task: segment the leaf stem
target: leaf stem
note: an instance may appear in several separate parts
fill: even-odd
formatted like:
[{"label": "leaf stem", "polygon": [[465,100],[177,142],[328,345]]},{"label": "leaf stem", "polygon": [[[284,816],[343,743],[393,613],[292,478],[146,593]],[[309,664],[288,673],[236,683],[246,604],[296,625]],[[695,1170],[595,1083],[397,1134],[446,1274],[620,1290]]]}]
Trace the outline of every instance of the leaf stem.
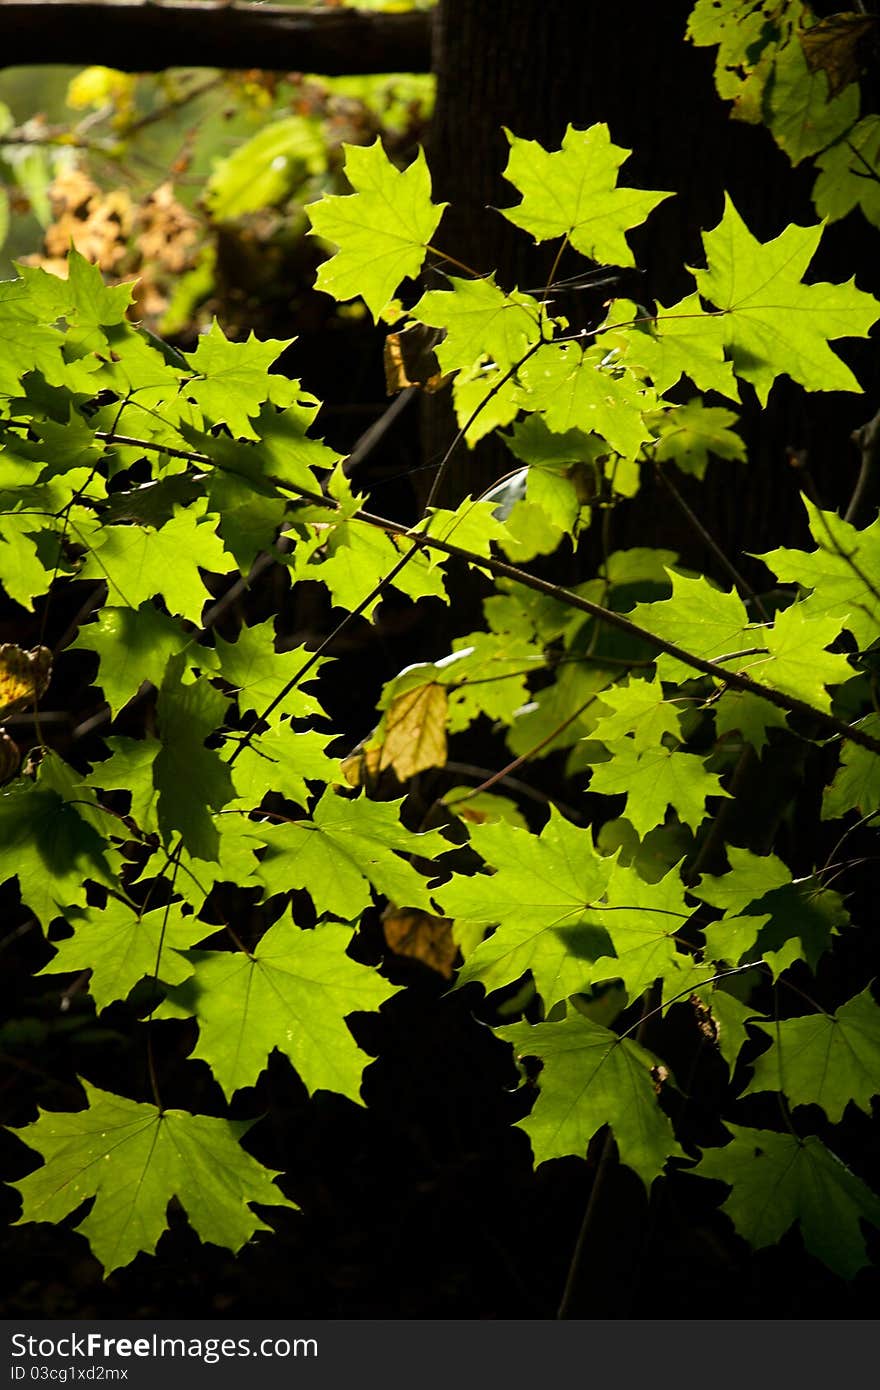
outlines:
[{"label": "leaf stem", "polygon": [[477,271],[457,258],[443,251],[429,242],[425,246],[426,251],[440,258],[450,264],[455,266],[475,279],[480,279],[485,278],[483,273]]}]

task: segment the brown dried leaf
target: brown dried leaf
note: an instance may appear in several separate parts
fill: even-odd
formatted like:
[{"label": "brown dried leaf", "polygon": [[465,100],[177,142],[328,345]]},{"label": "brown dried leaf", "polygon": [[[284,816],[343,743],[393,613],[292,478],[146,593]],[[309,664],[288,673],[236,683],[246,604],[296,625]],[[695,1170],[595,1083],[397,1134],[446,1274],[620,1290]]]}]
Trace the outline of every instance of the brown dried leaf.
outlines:
[{"label": "brown dried leaf", "polygon": [[826,17],[800,35],[801,43],[810,72],[824,71],[828,79],[830,100],[857,79],[864,65],[859,52],[862,40],[878,21],[875,16],[848,11]]},{"label": "brown dried leaf", "polygon": [[5,643],[0,646],[0,716],[22,709],[38,701],[48,687],[52,669],[52,651],[44,645],[27,651],[13,643]]},{"label": "brown dried leaf", "polygon": [[363,785],[368,792],[375,786],[381,771],[380,764],[381,749],[368,747],[362,742],[341,760],[340,767],[346,782],[355,789]]},{"label": "brown dried leaf", "polygon": [[378,731],[377,739],[382,741],[370,746],[379,750],[379,771],[392,768],[400,781],[405,781],[420,771],[445,765],[447,754],[446,724],[448,703],[447,689],[443,686],[432,682],[405,691],[392,700]]},{"label": "brown dried leaf", "polygon": [[170,273],[179,274],[189,267],[192,251],[199,239],[198,222],[174,196],[172,183],[167,181],[152,191],[136,211],[136,245],[144,261],[153,261]]},{"label": "brown dried leaf", "polygon": [[387,945],[394,954],[415,959],[448,979],[452,976],[458,948],[452,933],[452,923],[450,919],[438,917],[419,909],[400,909],[388,907],[382,917],[384,934]]},{"label": "brown dried leaf", "polygon": [[451,374],[441,372],[434,348],[444,335],[442,330],[415,323],[400,332],[389,333],[386,337],[384,347],[384,363],[387,394],[393,395],[410,386],[417,386],[429,394],[438,391],[451,379]]},{"label": "brown dried leaf", "polygon": [[[132,207],[130,198],[126,190],[116,189],[104,194],[92,180],[79,169],[71,168],[58,174],[48,190],[55,218],[45,233],[45,247],[48,260],[62,264],[66,275],[66,259],[71,241],[78,252],[105,272],[113,273],[127,254],[127,238],[132,226]],[[38,257],[37,263],[48,269],[48,261]]]}]

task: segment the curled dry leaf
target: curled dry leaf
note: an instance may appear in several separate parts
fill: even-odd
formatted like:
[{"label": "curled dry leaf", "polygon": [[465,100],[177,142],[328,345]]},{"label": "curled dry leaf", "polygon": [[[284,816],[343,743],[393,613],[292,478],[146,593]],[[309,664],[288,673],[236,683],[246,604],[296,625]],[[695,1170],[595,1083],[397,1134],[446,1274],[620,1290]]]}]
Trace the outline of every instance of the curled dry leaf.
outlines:
[{"label": "curled dry leaf", "polygon": [[43,645],[27,651],[12,643],[5,643],[0,646],[0,714],[4,715],[27,707],[39,699],[48,687],[52,669],[52,651]]},{"label": "curled dry leaf", "polygon": [[416,959],[447,979],[451,978],[458,949],[452,933],[452,920],[435,916],[422,910],[389,908],[383,914],[383,930],[387,945],[394,954]]},{"label": "curled dry leaf", "polygon": [[445,336],[445,331],[414,322],[402,331],[388,334],[384,346],[384,365],[387,394],[393,395],[408,387],[417,386],[429,394],[439,390],[451,379],[452,373],[442,373],[434,348]]}]

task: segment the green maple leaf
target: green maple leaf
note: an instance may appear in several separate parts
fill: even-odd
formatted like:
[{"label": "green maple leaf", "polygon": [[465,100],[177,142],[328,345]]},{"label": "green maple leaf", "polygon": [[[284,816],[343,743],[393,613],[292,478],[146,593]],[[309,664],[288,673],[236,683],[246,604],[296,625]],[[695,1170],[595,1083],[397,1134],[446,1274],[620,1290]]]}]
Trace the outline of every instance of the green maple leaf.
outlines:
[{"label": "green maple leaf", "polygon": [[411,316],[424,324],[446,330],[445,338],[434,349],[443,372],[451,372],[463,367],[469,367],[481,357],[489,356],[500,369],[509,369],[540,336],[542,306],[532,296],[515,291],[510,295],[499,289],[492,275],[484,279],[466,280],[450,277],[451,290],[427,291],[413,308]]},{"label": "green maple leaf", "polygon": [[503,824],[471,825],[471,843],[495,873],[467,878],[457,876],[434,893],[444,913],[460,924],[486,928],[498,924],[495,933],[472,950],[459,976],[459,985],[478,980],[488,992],[514,981],[530,969],[546,1007],[586,988],[592,978],[593,960],[614,953],[599,906],[612,866],[597,855],[589,832],[573,826],[554,811],[539,837]]},{"label": "green maple leaf", "polygon": [[51,578],[40,559],[36,535],[42,529],[34,515],[0,514],[0,583],[11,600],[33,612],[33,600],[47,591]]},{"label": "green maple leaf", "polygon": [[821,880],[811,876],[790,884],[770,895],[762,901],[761,908],[770,911],[770,921],[762,928],[757,941],[757,950],[776,976],[799,959],[804,959],[814,972],[822,955],[831,945],[831,937],[850,920],[841,896],[833,890],[822,886]]},{"label": "green maple leaf", "polygon": [[748,674],[754,679],[802,700],[816,708],[831,712],[831,699],[826,686],[842,684],[853,676],[854,671],[846,655],[824,650],[840,635],[843,619],[834,615],[812,615],[808,602],[795,604],[777,613],[773,625],[761,630],[761,642],[767,646],[768,657],[755,657],[747,666]]},{"label": "green maple leaf", "polygon": [[515,420],[520,411],[523,394],[515,374],[511,375],[494,364],[480,360],[468,369],[461,368],[454,377],[452,389],[456,418],[468,446],[472,448],[480,439]]},{"label": "green maple leaf", "polygon": [[268,929],[251,955],[240,952],[189,952],[187,957],[193,977],[171,992],[154,1016],[158,1018],[197,1017],[200,1037],[192,1055],[207,1062],[228,1099],[240,1088],[254,1085],[275,1047],[289,1058],[309,1092],[321,1089],[334,1091],[358,1102],[365,1059],[343,1020],[356,1011],[375,1011],[396,990],[371,969],[357,963],[344,954],[353,934],[350,928],[332,922],[304,932],[286,919]]},{"label": "green maple leaf", "polygon": [[[196,912],[200,911],[208,895],[216,883],[230,883],[259,890],[257,853],[266,842],[261,826],[249,819],[238,806],[215,818],[215,827],[219,835],[219,846],[214,859],[204,859],[190,853],[185,846],[180,850],[177,873],[174,879],[175,889]],[[167,866],[167,857],[163,851],[157,858],[155,873],[163,874]],[[143,876],[148,877],[150,868],[149,864]]]},{"label": "green maple leaf", "polygon": [[870,646],[880,634],[880,599],[873,577],[880,571],[880,518],[861,531],[833,513],[822,511],[804,497],[811,533],[818,548],[811,552],[782,548],[764,554],[760,557],[779,580],[813,589],[807,612],[838,618],[841,626],[850,631],[861,649]]},{"label": "green maple leaf", "polygon": [[716,962],[744,963],[747,959],[751,964],[761,959],[761,951],[756,947],[762,929],[771,921],[771,913],[761,913],[756,910],[742,915],[726,915],[721,921],[708,926],[705,931],[707,958]]},{"label": "green maple leaf", "polygon": [[542,416],[533,413],[516,424],[508,436],[504,436],[504,441],[515,457],[531,467],[556,472],[567,470],[572,464],[594,462],[602,451],[595,438],[580,430],[575,429],[561,433],[550,430]]},{"label": "green maple leaf", "polygon": [[468,727],[481,713],[510,725],[516,712],[527,699],[527,676],[532,671],[538,671],[546,665],[546,655],[542,646],[520,635],[507,633],[474,632],[463,638],[455,639],[453,656],[440,670],[440,678],[448,682],[449,696],[447,727],[451,734]]},{"label": "green maple leaf", "polygon": [[106,286],[99,268],[89,262],[72,246],[68,255],[68,278],[70,309],[74,331],[68,335],[68,343],[73,342],[77,347],[99,352],[106,348],[107,336],[105,329],[126,323],[127,311],[132,302],[133,286],[129,283],[111,287]]},{"label": "green maple leaf", "polygon": [[597,912],[597,919],[605,926],[614,951],[596,960],[592,977],[597,982],[605,978],[622,980],[630,998],[634,998],[660,976],[669,981],[669,993],[677,992],[674,976],[690,961],[676,951],[675,937],[692,915],[693,910],[684,900],[682,883],[674,867],[657,881],[647,882],[633,869],[616,862],[613,867],[604,899]]},{"label": "green maple leaf", "polygon": [[4,286],[18,286],[19,294],[24,296],[29,309],[35,320],[45,324],[53,324],[73,313],[74,305],[74,290],[69,278],[63,279],[42,269],[24,263],[14,262],[19,278],[14,281],[4,281]]},{"label": "green maple leaf", "polygon": [[[100,686],[114,716],[136,693],[146,679],[159,686],[169,659],[191,645],[191,640],[174,620],[159,611],[147,600],[138,609],[111,607],[101,608],[96,621],[81,627],[70,647],[96,652],[100,663],[96,684]],[[193,648],[192,656],[198,660],[198,651]]]},{"label": "green maple leaf", "polygon": [[15,1185],[23,1197],[23,1212],[18,1224],[31,1221],[59,1222],[92,1196],[95,1204],[76,1228],[87,1240],[106,1273],[129,1263],[141,1250],[152,1254],[167,1225],[167,1206],[176,1195],[200,1238],[237,1251],[257,1230],[271,1229],[248,1209],[251,1202],[280,1206],[294,1206],[272,1182],[277,1175],[246,1154],[239,1142],[253,1123],[212,1118],[135,1102],[100,1090],[83,1081],[89,1108],[74,1113],[42,1111],[36,1121],[18,1131],[25,1143],[42,1155],[45,1164]]},{"label": "green maple leaf", "polygon": [[37,783],[19,779],[0,790],[0,883],[17,876],[22,901],[45,926],[61,913],[61,909],[84,902],[87,879],[113,887],[116,881],[107,857],[108,844],[98,825],[108,833],[119,829],[112,817],[96,808],[94,794],[78,784],[73,769],[64,770],[56,754],[45,756]]},{"label": "green maple leaf", "polygon": [[823,283],[803,284],[802,279],[819,245],[823,226],[804,228],[791,225],[771,242],[762,244],[754,238],[727,196],[724,215],[715,230],[702,234],[708,269],[693,271],[699,291],[723,316],[724,338],[738,375],[751,382],[764,405],[776,376],[786,374],[810,391],[862,390],[849,368],[829,349],[829,340],[866,335],[878,314],[877,300],[856,288],[853,280],[837,285]]},{"label": "green maple leaf", "polygon": [[867,175],[867,170],[880,167],[880,115],[870,114],[859,121],[843,140],[837,141],[818,156],[816,164],[820,172],[813,187],[812,198],[818,214],[830,221],[839,220],[858,206],[871,225],[880,226],[880,182]]},{"label": "green maple leaf", "polygon": [[715,78],[719,93],[724,98],[734,98],[768,45],[774,50],[780,30],[768,23],[766,0],[697,0],[688,19],[687,37],[697,46],[719,46],[716,64]]},{"label": "green maple leaf", "polygon": [[693,399],[684,405],[667,410],[657,420],[658,442],[653,455],[658,462],[672,461],[684,473],[703,479],[710,455],[720,458],[745,460],[745,446],[741,438],[729,428],[739,418],[731,411],[718,407],[705,407],[700,399]]},{"label": "green maple leaf", "polygon": [[695,992],[700,1000],[711,1012],[715,1033],[714,1040],[732,1075],[742,1047],[750,1037],[745,1024],[758,1021],[755,1010],[719,985],[709,983],[698,987]]},{"label": "green maple leaf", "polygon": [[601,704],[612,712],[599,717],[591,737],[608,745],[631,734],[633,747],[637,752],[658,745],[664,735],[671,735],[678,743],[682,741],[679,713],[675,703],[665,697],[661,682],[655,678],[651,680],[630,680],[628,684],[612,686],[602,692]]},{"label": "green maple leaf", "polygon": [[[563,535],[554,501],[558,503],[562,499],[549,497],[545,488],[544,495],[548,510],[533,500],[542,493],[541,484],[528,486],[529,500],[515,500],[505,521],[505,534],[499,543],[506,556],[519,565],[525,564],[538,555],[552,554],[557,548]],[[547,514],[556,512],[555,518]]]},{"label": "green maple leaf", "polygon": [[[569,478],[547,468],[535,467],[529,469],[526,478],[526,508],[539,509],[550,525],[561,533],[577,533],[582,512],[582,503],[575,483]],[[521,548],[519,518],[524,510],[521,503],[514,511],[510,519],[515,538]],[[509,539],[500,543],[512,554]],[[588,520],[590,513],[586,507],[583,514]]]},{"label": "green maple leaf", "polygon": [[792,1106],[814,1104],[821,1106],[832,1123],[839,1123],[848,1102],[852,1101],[870,1116],[872,1098],[880,1092],[880,1011],[868,988],[829,1014],[824,1013],[758,1026],[772,1038],[772,1046],[752,1063],[754,1074],[745,1094],[767,1091],[783,1091]]},{"label": "green maple leaf", "polygon": [[430,899],[424,879],[394,851],[427,857],[449,850],[449,843],[436,830],[417,835],[406,830],[398,819],[399,803],[344,798],[328,788],[315,808],[311,819],[262,828],[262,838],[268,847],[258,869],[268,896],[298,888],[307,889],[319,914],[326,912],[351,921],[371,902],[370,885],[399,907],[419,907],[431,911]]},{"label": "green maple leaf", "polygon": [[560,667],[556,678],[550,685],[541,689],[517,715],[507,734],[508,746],[516,756],[530,756],[534,747],[540,743],[544,754],[577,744],[582,738],[591,736],[594,725],[594,709],[599,707],[599,697],[610,685],[613,674],[598,667],[585,667],[573,662]]},{"label": "green maple leaf", "polygon": [[706,797],[728,796],[716,774],[707,772],[700,757],[657,746],[638,751],[631,739],[625,739],[614,743],[610,760],[594,766],[589,790],[610,795],[626,793],[628,797],[624,814],[641,836],[663,821],[668,806],[672,806],[682,822],[696,831],[705,816]]},{"label": "green maple leaf", "polygon": [[646,319],[645,311],[631,301],[616,300],[602,329],[600,341],[604,349],[613,348],[626,365],[649,376],[658,394],[664,394],[685,375],[701,390],[713,390],[733,400],[739,400],[739,391],[731,364],[725,360],[722,324],[718,317],[705,311],[697,294],[693,293],[668,309],[658,302],[657,314],[651,319]]},{"label": "green maple leaf", "polygon": [[220,516],[219,531],[226,549],[233,557],[236,564],[243,573],[247,573],[259,553],[271,550],[280,528],[286,517],[287,505],[281,496],[261,496],[249,481],[216,471],[211,479],[208,494],[209,511]]},{"label": "green maple leaf", "polygon": [[732,732],[737,732],[760,753],[769,742],[768,730],[772,728],[788,729],[786,713],[765,700],[746,691],[725,690],[713,703],[716,731],[719,739]]},{"label": "green maple leaf", "polygon": [[105,761],[95,765],[84,783],[91,787],[128,792],[130,796],[129,814],[142,832],[148,835],[157,831],[156,802],[157,796],[153,769],[156,756],[162,746],[159,740],[149,736],[142,739],[114,736],[104,739],[112,755]]},{"label": "green maple leaf", "polygon": [[[185,377],[179,367],[172,366],[144,335],[127,324],[94,331],[107,334],[108,346],[95,351],[94,358],[86,357],[77,365],[93,372],[87,383],[91,395],[105,390],[113,393],[117,400],[102,407],[90,420],[91,425],[112,435],[127,435],[176,448],[180,447],[181,439],[178,431],[182,422],[200,418],[195,408],[181,392]],[[111,472],[117,472],[129,466],[144,453],[142,448],[113,443],[107,445]],[[180,464],[162,463],[153,453],[151,458],[156,474],[164,468],[180,469]]]},{"label": "green maple leaf", "polygon": [[41,321],[39,306],[35,305],[28,282],[22,279],[0,282],[0,394],[10,396],[18,395],[21,381],[29,371],[38,370],[52,385],[61,385],[65,378],[66,367],[61,355],[62,337],[54,328]]},{"label": "green maple leaf", "polygon": [[275,792],[304,807],[308,804],[309,792],[306,779],[326,784],[333,782],[342,783],[344,779],[338,761],[327,756],[325,751],[329,736],[310,730],[298,731],[283,721],[274,730],[252,738],[237,757],[233,768],[238,801],[257,807],[269,790]]},{"label": "green maple leaf", "polygon": [[170,611],[198,624],[208,591],[199,569],[225,574],[232,568],[232,561],[215,532],[216,517],[206,515],[207,501],[203,499],[186,509],[174,508],[174,517],[158,530],[132,525],[112,525],[99,533],[80,573],[80,578],[107,580],[111,604],[136,608],[155,595],[162,594]]},{"label": "green maple leaf", "polygon": [[849,83],[838,95],[830,96],[828,74],[820,68],[813,71],[808,65],[802,44],[795,38],[778,49],[765,107],[767,128],[794,165],[829,146],[853,126],[859,117],[860,96],[858,83]]},{"label": "green maple leaf", "polygon": [[319,440],[309,437],[308,433],[319,405],[311,395],[298,389],[298,383],[276,375],[264,378],[263,393],[279,394],[275,383],[281,382],[295,394],[295,400],[279,411],[273,403],[263,404],[253,417],[254,438],[233,438],[181,423],[179,433],[193,450],[208,456],[216,470],[210,485],[211,510],[218,510],[222,515],[228,505],[243,508],[249,501],[265,514],[269,503],[277,501],[276,488],[319,493],[321,486],[315,471],[332,469],[342,456]]},{"label": "green maple leaf", "polygon": [[214,319],[209,332],[200,336],[196,350],[185,355],[197,377],[186,384],[185,391],[198,405],[213,424],[227,424],[234,435],[252,440],[259,437],[251,422],[269,396],[269,368],[294,340],[257,340],[252,332],[246,342],[230,342]]},{"label": "green maple leaf", "polygon": [[[269,619],[261,624],[242,628],[235,642],[231,644],[218,636],[216,644],[221,676],[237,690],[240,711],[243,715],[250,711],[259,713],[270,705],[285,685],[305,663],[308,657],[300,648],[283,653],[276,652],[273,620]],[[323,713],[317,698],[295,687],[283,698],[284,713],[296,719]],[[312,669],[316,674],[318,663]]]},{"label": "green maple leaf", "polygon": [[[738,896],[722,920],[706,928],[706,951],[712,959],[739,963],[746,957],[750,960],[763,959],[776,976],[798,959],[805,959],[813,971],[830,944],[832,935],[849,920],[841,898],[833,890],[825,888],[813,877],[787,882],[758,896],[759,886],[753,885],[754,899],[749,905],[744,902],[745,891]],[[700,888],[692,890],[697,897],[704,897],[705,882]]]},{"label": "green maple leaf", "polygon": [[759,902],[767,894],[792,882],[791,873],[783,862],[774,854],[759,856],[746,849],[728,845],[726,851],[731,871],[721,876],[704,875],[697,886],[688,890],[695,896],[726,913],[739,914],[750,904]]},{"label": "green maple leaf", "polygon": [[235,791],[228,767],[215,751],[205,748],[204,741],[222,724],[227,707],[227,699],[203,678],[187,684],[182,683],[184,660],[182,656],[169,660],[158,698],[157,715],[163,744],[153,763],[154,784],[158,793],[156,812],[160,834],[166,848],[178,833],[191,854],[209,860],[218,858],[219,834],[210,810],[218,811],[235,797]]},{"label": "green maple leaf", "polygon": [[81,912],[68,909],[65,915],[74,932],[73,937],[54,943],[56,954],[38,974],[91,971],[89,990],[97,1009],[101,1010],[115,1000],[124,999],[141,979],[154,975],[165,984],[177,985],[192,973],[192,967],[178,952],[188,949],[215,929],[191,916],[182,916],[178,903],[139,915],[133,906],[109,897],[105,909],[87,908]]},{"label": "green maple leaf", "polygon": [[[864,817],[880,809],[880,759],[869,750],[848,741],[842,747],[840,765],[831,784],[825,789],[822,806],[822,820],[837,818],[856,808]],[[858,727],[875,737],[880,737],[880,716],[872,715],[859,722]]]},{"label": "green maple leaf", "polygon": [[807,1250],[844,1278],[851,1278],[868,1262],[859,1222],[865,1220],[880,1226],[880,1200],[814,1135],[802,1140],[795,1135],[726,1124],[734,1138],[725,1148],[706,1151],[694,1173],[723,1182],[733,1189],[723,1206],[741,1236],[757,1249],[776,1243],[797,1220]]},{"label": "green maple leaf", "polygon": [[655,405],[655,399],[630,372],[608,369],[603,348],[592,347],[585,350],[573,343],[550,344],[540,348],[518,373],[521,403],[528,409],[541,411],[546,424],[551,430],[564,433],[574,428],[590,434],[599,434],[619,455],[634,458],[651,436],[641,412]]},{"label": "green maple leaf", "polygon": [[488,559],[494,542],[502,544],[509,538],[503,520],[499,518],[497,505],[491,500],[476,501],[472,498],[467,498],[453,511],[441,508],[433,508],[419,528],[426,534],[451,543]]},{"label": "green maple leaf", "polygon": [[319,268],[315,286],[342,301],[362,296],[377,321],[404,278],[414,278],[420,273],[428,246],[447,205],[431,202],[431,179],[422,150],[404,172],[397,169],[387,157],[378,137],[372,146],[343,145],[346,153],[345,174],[355,193],[345,196],[327,196],[307,208],[313,233],[336,244],[341,249]]},{"label": "green maple leaf", "polygon": [[[290,557],[289,564],[298,579],[322,582],[327,585],[334,603],[351,610],[357,607],[388,573],[401,557],[406,541],[397,542],[388,534],[355,521],[337,523],[329,534],[323,530],[318,532],[311,544],[301,544]],[[423,553],[414,557],[393,581],[393,587],[415,600],[421,597],[446,597],[440,572]],[[365,611],[367,618],[373,614],[380,600],[377,596]]]},{"label": "green maple leaf", "polygon": [[567,237],[574,249],[594,260],[624,267],[635,264],[625,233],[643,223],[655,206],[673,194],[617,186],[618,171],[631,152],[612,143],[607,125],[599,123],[584,131],[568,126],[559,151],[548,152],[537,141],[521,139],[506,131],[511,150],[504,175],[523,196],[519,206],[502,210],[507,219],[533,235],[537,243],[554,237]]},{"label": "green maple leaf", "polygon": [[633,1168],[647,1187],[662,1172],[668,1157],[681,1155],[669,1120],[658,1105],[651,1073],[659,1060],[630,1038],[623,1038],[576,1012],[561,1022],[534,1026],[522,1023],[495,1029],[498,1036],[512,1044],[520,1057],[537,1056],[544,1063],[539,1080],[540,1092],[531,1114],[519,1124],[530,1137],[536,1164],[571,1154],[585,1157],[589,1142],[604,1124],[610,1125],[622,1162]]},{"label": "green maple leaf", "polygon": [[763,928],[769,923],[784,901],[778,890],[788,890],[792,882],[790,872],[784,863],[774,855],[758,856],[746,849],[730,845],[725,848],[732,871],[721,876],[705,875],[690,891],[693,896],[724,912],[723,920],[706,927],[706,950],[711,959],[738,962],[746,958],[760,958],[757,942]]},{"label": "green maple leaf", "polygon": [[[638,604],[630,615],[634,623],[700,657],[720,663],[728,669],[736,670],[744,661],[731,659],[735,653],[763,645],[763,629],[758,642],[754,633],[745,631],[750,623],[745,607],[735,591],[724,592],[701,577],[694,579],[670,572],[673,593],[671,599]],[[662,654],[657,659],[658,674],[664,679],[676,682],[693,677],[693,669],[673,656]]]}]

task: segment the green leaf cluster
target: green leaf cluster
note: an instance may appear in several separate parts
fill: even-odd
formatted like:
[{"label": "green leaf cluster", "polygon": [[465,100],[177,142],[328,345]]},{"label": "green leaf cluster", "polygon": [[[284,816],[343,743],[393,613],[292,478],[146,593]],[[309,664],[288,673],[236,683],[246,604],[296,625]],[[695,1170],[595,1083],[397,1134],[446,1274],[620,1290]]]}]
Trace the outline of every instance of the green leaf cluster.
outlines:
[{"label": "green leaf cluster", "polygon": [[[532,1013],[495,1030],[520,1060],[541,1062],[526,1130],[537,1162],[580,1155],[606,1126],[623,1161],[648,1185],[673,1162],[732,1189],[724,1207],[742,1235],[760,1248],[798,1222],[808,1249],[847,1276],[866,1261],[860,1220],[878,1223],[878,1199],[835,1158],[832,1131],[849,1103],[866,1111],[880,1085],[878,1010],[870,982],[834,1008],[767,1015],[768,983],[815,970],[841,934],[857,929],[824,861],[790,868],[788,855],[741,845],[725,831],[726,806],[739,807],[741,770],[777,746],[823,757],[825,820],[874,818],[880,807],[880,732],[871,694],[878,633],[877,522],[861,530],[807,503],[814,549],[778,548],[764,556],[775,603],[682,569],[674,552],[603,544],[594,570],[569,589],[528,568],[535,557],[568,557],[583,532],[607,538],[606,520],[649,471],[690,473],[746,464],[733,403],[752,388],[763,403],[782,374],[804,390],[859,390],[832,343],[868,334],[879,306],[857,287],[807,280],[823,229],[791,227],[762,245],[728,199],[686,297],[649,315],[620,299],[590,332],[575,334],[547,309],[559,256],[629,264],[629,235],[667,195],[619,183],[626,156],[604,126],[567,131],[559,151],[511,135],[507,176],[521,200],[502,215],[550,251],[547,293],[527,292],[457,266],[444,288],[412,291],[442,220],[422,153],[400,170],[379,143],[347,150],[350,192],[311,205],[312,231],[339,249],[320,268],[318,285],[340,302],[361,296],[376,319],[391,312],[438,334],[439,367],[452,377],[462,445],[500,426],[517,466],[489,496],[433,507],[409,527],[362,508],[335,450],[312,434],[318,401],[275,369],[287,341],[231,341],[216,323],[187,354],[165,353],[128,318],[129,298],[73,252],[68,282],[31,268],[0,287],[0,582],[9,605],[43,613],[73,581],[88,595],[70,645],[106,704],[89,764],[51,748],[37,718],[29,762],[0,788],[0,872],[47,934],[47,976],[87,972],[95,1011],[123,1005],[154,1028],[189,1032],[192,1062],[209,1068],[222,1103],[246,1105],[274,1053],[287,1059],[308,1092],[331,1090],[359,1105],[365,1065],[352,1016],[380,1009],[395,990],[372,964],[361,923],[375,909],[449,921],[462,958],[454,988],[483,989],[492,1008],[530,995]],[[240,1147],[246,1123],[166,1109],[156,1073],[151,1097],[112,1096],[85,1083],[87,1109],[45,1113],[19,1132],[44,1163],[20,1182],[24,1220],[59,1220],[91,1201],[78,1227],[108,1270],[156,1248],[174,1196],[201,1237],[237,1249],[262,1226],[249,1204],[290,1205],[269,1170]],[[486,589],[482,624],[395,675],[379,696],[377,729],[343,759],[321,681],[326,643],[296,646],[271,618],[247,626],[232,611],[257,554],[295,585],[323,584],[343,635],[354,618],[372,620],[391,587],[429,612],[449,603],[466,565]],[[664,1060],[664,1013],[690,1006],[726,1062],[740,1116],[756,1092],[777,1092],[782,1126],[772,1132],[728,1123],[733,1141],[697,1155],[683,1145],[663,1093],[677,1085]],[[514,759],[468,791],[446,765],[449,740],[481,728],[498,731]],[[557,757],[570,799],[542,812],[512,803],[521,770]],[[3,707],[39,704],[38,654],[2,652]],[[741,36],[735,6],[697,6],[691,32],[706,43],[723,19],[726,66]],[[768,56],[767,90],[778,102],[789,70],[781,38]],[[235,197],[234,169],[227,169],[211,195]],[[656,1016],[656,1049],[633,1036]],[[823,1139],[811,1132],[810,1107],[822,1109]],[[786,117],[791,150],[809,152]],[[767,6],[737,7],[765,25]]]}]

